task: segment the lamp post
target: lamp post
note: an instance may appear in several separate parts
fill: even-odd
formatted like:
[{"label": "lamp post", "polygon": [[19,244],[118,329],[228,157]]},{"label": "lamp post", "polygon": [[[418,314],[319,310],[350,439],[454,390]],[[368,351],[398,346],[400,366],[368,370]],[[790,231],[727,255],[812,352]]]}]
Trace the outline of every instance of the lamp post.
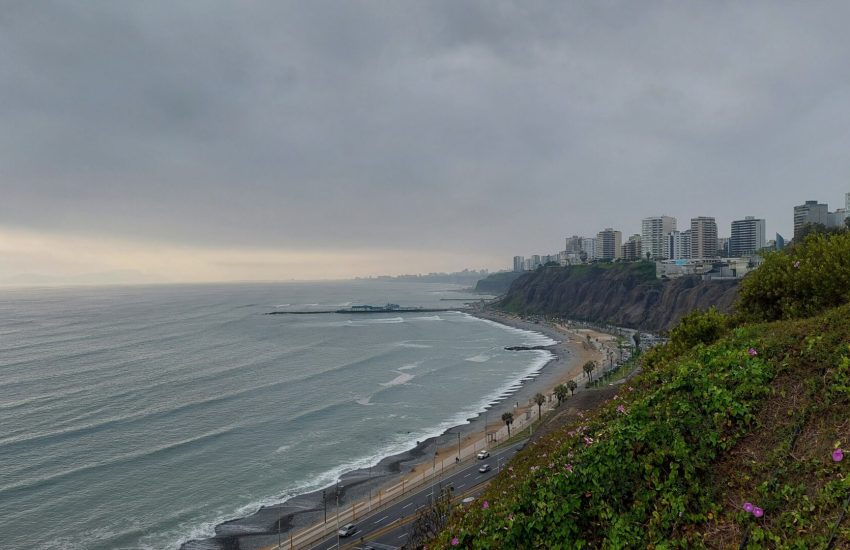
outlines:
[{"label": "lamp post", "polygon": [[458,461],[460,460],[461,450],[461,436],[460,432],[457,433],[458,441]]},{"label": "lamp post", "polygon": [[326,494],[326,490],[324,489],[323,488],[322,493],[324,509],[324,524],[328,523],[327,522],[327,507]]},{"label": "lamp post", "polygon": [[339,548],[339,541],[340,537],[339,532],[339,484],[337,479],[335,492],[336,494],[336,531],[337,541],[336,548]]}]

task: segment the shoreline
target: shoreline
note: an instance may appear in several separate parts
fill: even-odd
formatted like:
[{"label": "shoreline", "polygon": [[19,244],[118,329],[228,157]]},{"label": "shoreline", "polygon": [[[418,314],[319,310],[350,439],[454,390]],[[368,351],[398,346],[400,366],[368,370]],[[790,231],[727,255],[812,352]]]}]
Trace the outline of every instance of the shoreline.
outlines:
[{"label": "shoreline", "polygon": [[[531,398],[539,392],[547,396],[546,409],[552,406],[551,397],[554,387],[571,379],[579,379],[583,374],[581,366],[590,358],[598,361],[605,356],[585,341],[576,329],[545,323],[537,323],[497,311],[476,309],[462,312],[482,320],[521,330],[543,334],[556,343],[539,348],[550,353],[549,360],[532,373],[521,375],[509,389],[493,396],[485,407],[462,423],[449,427],[440,434],[418,442],[413,448],[384,457],[372,467],[356,469],[342,474],[339,481],[340,507],[343,511],[357,501],[371,499],[383,489],[421,475],[420,471],[431,469],[430,462],[438,457],[454,457],[460,448],[484,448],[487,433],[497,432],[505,427],[500,415],[510,410],[519,424],[536,418],[537,408]],[[214,537],[189,540],[181,544],[180,550],[259,549],[277,545],[279,524],[284,541],[292,533],[323,521],[325,512],[323,491],[327,497],[328,524],[334,521],[336,506],[335,485],[295,496],[281,503],[262,507],[252,514],[216,524]]]}]

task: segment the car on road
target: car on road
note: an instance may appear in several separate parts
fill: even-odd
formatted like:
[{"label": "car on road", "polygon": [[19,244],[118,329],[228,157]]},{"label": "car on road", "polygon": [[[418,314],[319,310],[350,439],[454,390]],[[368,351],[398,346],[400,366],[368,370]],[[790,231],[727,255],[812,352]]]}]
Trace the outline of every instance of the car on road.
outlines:
[{"label": "car on road", "polygon": [[477,453],[477,459],[482,460],[487,458],[491,455],[490,454],[487,450],[482,450]]},{"label": "car on road", "polygon": [[484,464],[479,468],[479,472],[481,473],[485,473],[491,470],[491,468],[489,464]]},{"label": "car on road", "polygon": [[338,532],[339,536],[343,537],[347,537],[353,535],[357,530],[355,523],[349,523],[340,528]]}]

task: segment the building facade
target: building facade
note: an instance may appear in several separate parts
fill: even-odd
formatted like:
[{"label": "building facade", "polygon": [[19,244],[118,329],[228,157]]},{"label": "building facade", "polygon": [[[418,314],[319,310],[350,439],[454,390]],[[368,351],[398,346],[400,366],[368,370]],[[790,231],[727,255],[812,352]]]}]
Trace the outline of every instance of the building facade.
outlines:
[{"label": "building facade", "polygon": [[642,242],[641,235],[636,234],[631,236],[627,242],[622,245],[622,252],[621,256],[624,261],[636,261],[643,258]]},{"label": "building facade", "polygon": [[605,261],[612,261],[620,258],[622,253],[622,235],[620,231],[613,230],[612,228],[607,228],[597,234],[596,242],[597,254],[596,258]]},{"label": "building facade", "polygon": [[757,219],[752,216],[747,216],[742,220],[736,220],[731,222],[731,235],[729,243],[729,255],[732,257],[740,257],[753,255],[758,251],[766,246],[766,225],[764,219]]},{"label": "building facade", "polygon": [[[689,230],[682,232],[673,230],[665,238],[666,243],[665,248],[665,257],[668,259],[675,260],[686,259],[690,257],[690,247]],[[685,233],[689,234],[686,244],[685,237]]]},{"label": "building facade", "polygon": [[701,216],[691,219],[691,241],[690,245],[691,255],[691,259],[696,259],[717,258],[717,227],[714,217]]},{"label": "building facade", "polygon": [[796,241],[801,237],[803,228],[809,224],[820,224],[828,227],[829,219],[828,205],[819,203],[816,201],[807,201],[802,205],[794,206],[794,240]]},{"label": "building facade", "polygon": [[668,216],[656,216],[642,219],[641,241],[644,254],[648,251],[653,259],[664,259],[670,257],[666,253],[665,239],[667,235],[676,230],[676,218]]},{"label": "building facade", "polygon": [[514,256],[513,259],[513,271],[516,272],[520,272],[524,270],[524,257],[522,256]]},{"label": "building facade", "polygon": [[590,237],[582,237],[581,240],[581,251],[587,261],[591,261],[598,258],[597,251],[597,239]]}]

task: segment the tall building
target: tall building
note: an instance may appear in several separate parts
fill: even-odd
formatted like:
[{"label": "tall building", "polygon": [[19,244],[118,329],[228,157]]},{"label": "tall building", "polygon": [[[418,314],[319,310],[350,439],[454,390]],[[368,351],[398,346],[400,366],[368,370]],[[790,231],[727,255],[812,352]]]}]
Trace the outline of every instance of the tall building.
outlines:
[{"label": "tall building", "polygon": [[[669,233],[665,238],[666,243],[664,256],[669,259],[675,260],[682,259],[686,259],[690,257],[690,238],[689,240],[690,230],[683,232],[681,232],[674,230]],[[685,233],[688,233],[687,245],[685,241]]]},{"label": "tall building", "polygon": [[692,250],[692,231],[689,229],[682,232],[681,235],[682,259],[690,259]]},{"label": "tall building", "polygon": [[590,237],[581,237],[581,251],[585,256],[586,260],[592,260],[598,258],[597,251],[597,239]]},{"label": "tall building", "polygon": [[747,216],[742,220],[736,220],[731,222],[731,236],[729,244],[729,253],[731,257],[740,257],[752,255],[766,246],[766,232],[764,219],[757,219],[752,216]]},{"label": "tall building", "polygon": [[612,228],[607,228],[598,233],[596,244],[597,258],[601,260],[610,261],[621,258],[622,235],[620,231],[613,230]]},{"label": "tall building", "polygon": [[845,194],[845,210],[849,212],[850,212],[850,192],[849,192]]},{"label": "tall building", "polygon": [[785,242],[786,242],[783,236],[778,233],[776,233],[775,240],[775,246],[776,250],[782,250],[785,246]]},{"label": "tall building", "polygon": [[717,257],[717,227],[714,217],[701,216],[691,219],[691,259],[700,259],[713,258]]},{"label": "tall building", "polygon": [[520,256],[514,256],[513,259],[513,271],[516,272],[520,272],[524,270],[524,257]]},{"label": "tall building", "polygon": [[845,228],[845,221],[848,217],[848,211],[842,208],[843,209],[838,209],[834,212],[828,212],[828,220],[827,227],[832,228]]},{"label": "tall building", "polygon": [[566,254],[580,254],[582,249],[581,244],[583,238],[575,235],[574,236],[566,238],[565,249]]},{"label": "tall building", "polygon": [[622,259],[626,261],[636,261],[643,258],[642,244],[641,235],[636,234],[631,236],[627,242],[622,245]]},{"label": "tall building", "polygon": [[532,269],[536,269],[538,267],[543,264],[542,263],[541,256],[539,255],[532,255],[531,258],[532,265]]},{"label": "tall building", "polygon": [[813,200],[807,201],[802,205],[794,206],[794,241],[800,238],[802,229],[808,224],[820,224],[827,227],[829,220],[828,205],[819,203]]},{"label": "tall building", "polygon": [[642,219],[641,243],[644,253],[650,252],[652,258],[657,259],[669,258],[665,252],[665,237],[670,233],[676,229],[676,218],[668,216],[656,216]]}]

